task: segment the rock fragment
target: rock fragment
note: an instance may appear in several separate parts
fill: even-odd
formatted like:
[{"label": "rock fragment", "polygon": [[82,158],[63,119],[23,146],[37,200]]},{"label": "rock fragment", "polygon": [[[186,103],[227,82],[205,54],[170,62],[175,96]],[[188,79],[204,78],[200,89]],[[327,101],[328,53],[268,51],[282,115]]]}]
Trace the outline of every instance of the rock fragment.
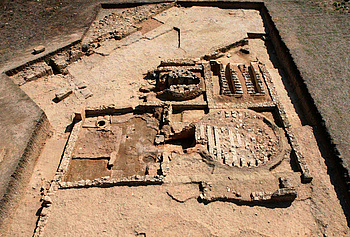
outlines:
[{"label": "rock fragment", "polygon": [[68,59],[66,55],[62,54],[63,55],[57,55],[54,57],[50,59],[49,65],[55,70],[59,73],[62,73],[66,67],[67,67],[69,63],[68,64]]},{"label": "rock fragment", "polygon": [[157,135],[155,139],[155,143],[156,145],[163,144],[165,142],[165,138],[164,135]]},{"label": "rock fragment", "polygon": [[46,197],[45,195],[42,199],[43,203],[43,207],[44,206],[48,207],[49,206],[52,204],[52,200],[51,197],[46,195]]},{"label": "rock fragment", "polygon": [[70,62],[74,62],[80,59],[84,54],[82,51],[78,50],[71,50],[69,53],[69,60]]},{"label": "rock fragment", "polygon": [[56,91],[55,98],[58,101],[60,101],[64,99],[69,96],[72,92],[73,91],[69,88],[67,87],[63,87],[65,88],[61,88],[57,93]]},{"label": "rock fragment", "polygon": [[87,87],[87,84],[83,81],[77,78],[72,76],[72,80],[75,85],[78,89],[83,89]]},{"label": "rock fragment", "polygon": [[37,47],[33,48],[33,50],[32,54],[35,54],[33,55],[41,53],[45,51],[45,47],[42,45],[38,45],[40,46],[35,46]]},{"label": "rock fragment", "polygon": [[148,86],[143,86],[139,88],[139,91],[145,93],[147,93],[151,91],[151,88]]},{"label": "rock fragment", "polygon": [[80,91],[81,93],[84,97],[86,99],[94,95],[93,94],[88,88],[87,88],[82,89]]},{"label": "rock fragment", "polygon": [[245,54],[249,54],[250,52],[249,48],[245,47],[246,48],[241,48],[240,51]]},{"label": "rock fragment", "polygon": [[108,162],[108,167],[112,167],[113,166],[115,161],[116,161],[118,153],[117,151],[113,151],[110,156],[110,158]]},{"label": "rock fragment", "polygon": [[48,216],[49,212],[50,212],[49,209],[50,208],[43,208],[41,212],[40,211],[40,216]]}]

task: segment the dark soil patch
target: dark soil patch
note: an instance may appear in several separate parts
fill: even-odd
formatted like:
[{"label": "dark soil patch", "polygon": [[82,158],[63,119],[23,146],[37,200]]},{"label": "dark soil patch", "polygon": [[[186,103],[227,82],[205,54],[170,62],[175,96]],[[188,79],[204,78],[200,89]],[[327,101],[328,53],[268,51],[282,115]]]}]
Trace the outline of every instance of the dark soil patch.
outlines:
[{"label": "dark soil patch", "polygon": [[143,21],[137,26],[141,27],[140,32],[145,33],[146,33],[162,25],[162,24],[164,24],[159,21],[155,19],[151,18],[147,19]]},{"label": "dark soil patch", "polygon": [[65,180],[66,181],[73,182],[71,181],[87,180],[87,179],[91,180],[102,177],[111,175],[111,173],[107,168],[108,159],[72,159],[70,163],[70,166],[66,175]]}]

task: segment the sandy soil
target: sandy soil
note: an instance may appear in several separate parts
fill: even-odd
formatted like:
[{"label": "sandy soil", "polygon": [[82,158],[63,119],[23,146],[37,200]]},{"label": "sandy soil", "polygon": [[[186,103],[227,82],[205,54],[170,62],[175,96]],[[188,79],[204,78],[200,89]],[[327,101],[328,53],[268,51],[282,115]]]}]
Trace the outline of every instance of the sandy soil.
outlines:
[{"label": "sandy soil", "polygon": [[83,236],[90,234],[94,236],[133,236],[144,233],[148,236],[268,236],[316,236],[320,234],[318,226],[315,222],[310,210],[310,201],[295,201],[290,207],[278,208],[239,206],[232,203],[217,202],[206,205],[200,203],[194,198],[182,203],[177,202],[167,195],[167,186],[154,186],[150,187],[115,187],[108,189],[101,189],[95,188],[83,190],[69,190],[61,192],[58,198],[48,225],[46,236],[68,235]]}]

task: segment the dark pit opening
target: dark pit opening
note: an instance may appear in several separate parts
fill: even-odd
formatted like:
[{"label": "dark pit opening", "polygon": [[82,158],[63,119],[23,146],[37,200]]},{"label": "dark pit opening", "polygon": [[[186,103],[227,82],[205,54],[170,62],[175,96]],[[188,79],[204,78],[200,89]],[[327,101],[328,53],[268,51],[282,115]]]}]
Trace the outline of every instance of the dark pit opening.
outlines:
[{"label": "dark pit opening", "polygon": [[98,121],[98,123],[97,123],[99,127],[101,127],[105,125],[107,123],[105,121],[101,120],[102,121]]},{"label": "dark pit opening", "polygon": [[195,137],[194,135],[192,136],[187,138],[181,139],[171,140],[165,143],[175,145],[177,145],[181,146],[183,150],[185,150],[189,148],[194,147],[196,144]]},{"label": "dark pit opening", "polygon": [[48,64],[52,69],[54,75],[59,74],[61,74],[61,72],[57,65],[51,60],[48,62]]}]

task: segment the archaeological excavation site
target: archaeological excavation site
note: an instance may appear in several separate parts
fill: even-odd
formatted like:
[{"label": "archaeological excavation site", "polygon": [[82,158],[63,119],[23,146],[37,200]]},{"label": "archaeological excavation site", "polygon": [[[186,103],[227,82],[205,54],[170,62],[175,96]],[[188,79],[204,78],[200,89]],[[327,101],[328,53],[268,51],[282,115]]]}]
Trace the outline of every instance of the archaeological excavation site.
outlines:
[{"label": "archaeological excavation site", "polygon": [[[345,198],[340,198],[341,184],[336,188],[324,154],[320,147],[328,144],[318,124],[318,117],[296,67],[265,5],[259,2],[178,2],[101,3],[93,20],[79,39],[51,51],[47,45],[37,47],[24,63],[5,71],[6,76],[22,94],[18,100],[28,100],[32,104],[25,113],[38,117],[27,140],[23,154],[12,167],[1,176],[8,186],[1,185],[3,212],[8,236],[346,236],[350,234],[347,223]],[[0,167],[7,165],[6,156],[12,152],[9,148],[0,146]]]}]

